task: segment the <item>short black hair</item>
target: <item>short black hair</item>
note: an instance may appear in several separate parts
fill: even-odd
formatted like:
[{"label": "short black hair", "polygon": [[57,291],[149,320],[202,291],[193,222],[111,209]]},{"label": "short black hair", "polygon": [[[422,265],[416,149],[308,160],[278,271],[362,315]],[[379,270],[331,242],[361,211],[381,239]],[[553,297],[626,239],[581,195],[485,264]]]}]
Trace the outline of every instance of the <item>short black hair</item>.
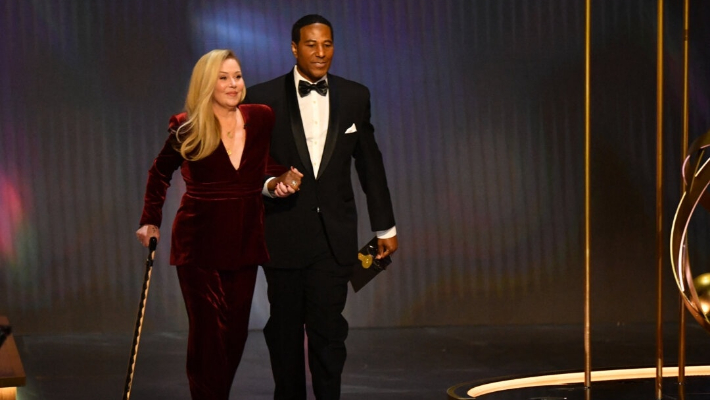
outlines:
[{"label": "short black hair", "polygon": [[331,31],[331,36],[334,36],[333,28],[330,22],[324,17],[320,15],[316,14],[311,14],[302,17],[297,21],[293,24],[291,35],[292,33],[292,42],[299,43],[300,39],[300,29],[306,26],[314,24],[319,23],[323,24],[329,27]]}]

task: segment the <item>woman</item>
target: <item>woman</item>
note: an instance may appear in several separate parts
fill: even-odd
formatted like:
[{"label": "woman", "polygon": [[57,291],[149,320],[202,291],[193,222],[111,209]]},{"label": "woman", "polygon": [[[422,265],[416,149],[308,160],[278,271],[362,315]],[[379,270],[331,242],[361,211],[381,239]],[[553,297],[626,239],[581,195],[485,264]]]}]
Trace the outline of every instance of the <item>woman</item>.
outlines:
[{"label": "woman", "polygon": [[169,136],[149,172],[140,229],[136,233],[140,242],[147,246],[151,237],[159,238],[163,204],[173,171],[180,167],[187,188],[173,224],[170,263],[176,265],[179,280],[189,319],[187,374],[193,399],[227,399],[233,378],[241,358],[247,336],[249,315],[258,265],[269,260],[264,240],[262,191],[264,175],[281,175],[266,185],[277,198],[296,193],[302,175],[294,167],[290,170],[272,162],[269,156],[270,133],[274,122],[273,112],[267,105],[241,104],[246,92],[239,61],[230,50],[214,50],[201,57],[194,67],[185,103],[185,112],[171,117],[169,127]]}]

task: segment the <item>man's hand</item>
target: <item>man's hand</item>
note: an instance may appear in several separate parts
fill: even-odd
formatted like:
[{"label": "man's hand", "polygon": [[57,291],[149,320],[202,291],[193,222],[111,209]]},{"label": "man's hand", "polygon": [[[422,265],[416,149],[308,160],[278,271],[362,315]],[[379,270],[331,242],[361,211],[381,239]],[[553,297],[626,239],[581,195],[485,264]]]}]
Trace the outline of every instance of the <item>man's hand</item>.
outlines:
[{"label": "man's hand", "polygon": [[378,254],[375,259],[380,259],[392,254],[398,249],[398,242],[396,234],[395,236],[388,238],[384,239],[378,238],[377,243],[378,241]]}]

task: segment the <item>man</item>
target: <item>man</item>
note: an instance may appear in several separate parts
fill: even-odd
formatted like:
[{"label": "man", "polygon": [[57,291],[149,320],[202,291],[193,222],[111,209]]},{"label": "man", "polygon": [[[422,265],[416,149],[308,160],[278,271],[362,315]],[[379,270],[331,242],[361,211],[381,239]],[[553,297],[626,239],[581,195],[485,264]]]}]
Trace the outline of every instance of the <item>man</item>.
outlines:
[{"label": "man", "polygon": [[270,304],[270,317],[264,329],[275,382],[275,399],[306,399],[304,343],[304,324],[308,339],[308,359],[315,396],[321,400],[339,399],[340,395],[340,380],[346,356],[345,342],[349,326],[342,315],[347,295],[347,284],[358,256],[357,219],[351,179],[351,166],[353,158],[360,183],[366,195],[371,227],[378,235],[378,259],[393,253],[398,249],[395,222],[381,154],[374,138],[374,129],[370,122],[369,90],[364,86],[328,73],[334,51],[332,27],[329,21],[318,15],[306,15],[293,25],[291,48],[297,64],[288,74],[248,89],[248,102],[271,105],[276,118],[271,141],[271,155],[279,164],[295,167],[304,174],[298,192],[289,198],[273,201],[265,188],[266,236],[271,262],[264,266]]}]

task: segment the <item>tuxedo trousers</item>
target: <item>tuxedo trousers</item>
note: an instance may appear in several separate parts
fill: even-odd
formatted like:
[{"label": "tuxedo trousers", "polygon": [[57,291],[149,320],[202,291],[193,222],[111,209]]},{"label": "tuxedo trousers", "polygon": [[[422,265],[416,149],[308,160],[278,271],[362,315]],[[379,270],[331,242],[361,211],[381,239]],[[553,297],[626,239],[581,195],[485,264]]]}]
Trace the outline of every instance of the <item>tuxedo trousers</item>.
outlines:
[{"label": "tuxedo trousers", "polygon": [[339,265],[330,254],[302,268],[264,268],[268,286],[268,296],[270,303],[270,317],[264,329],[265,339],[269,350],[275,385],[274,400],[303,400],[307,399],[304,345],[304,326],[307,337],[308,364],[311,374],[313,391],[317,400],[335,400],[340,398],[341,376],[346,358],[345,340],[348,334],[348,323],[342,314],[346,301],[348,291],[347,284],[352,273],[352,267]]},{"label": "tuxedo trousers", "polygon": [[242,356],[248,333],[249,317],[257,272],[257,266],[250,266],[235,270],[216,270],[192,266],[178,266],[177,271],[180,285],[187,311],[189,322],[189,329],[186,367],[192,400],[227,400],[234,377]]}]

